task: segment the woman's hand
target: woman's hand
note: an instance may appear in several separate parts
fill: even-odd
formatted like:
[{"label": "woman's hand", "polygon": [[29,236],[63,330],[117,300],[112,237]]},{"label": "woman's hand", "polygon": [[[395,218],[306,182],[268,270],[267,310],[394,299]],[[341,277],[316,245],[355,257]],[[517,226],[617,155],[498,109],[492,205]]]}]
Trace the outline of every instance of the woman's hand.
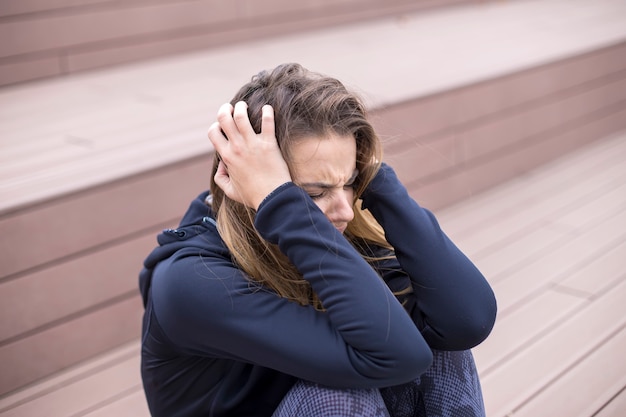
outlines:
[{"label": "woman's hand", "polygon": [[247,111],[247,104],[243,102],[237,102],[234,108],[229,103],[220,107],[217,117],[218,121],[211,126],[208,132],[209,138],[221,159],[214,179],[216,184],[221,188],[228,197],[256,210],[266,196],[279,186],[291,180],[290,172],[279,148],[275,136],[274,115],[272,107],[268,105],[263,106],[262,115],[261,134],[256,134],[251,125]]}]

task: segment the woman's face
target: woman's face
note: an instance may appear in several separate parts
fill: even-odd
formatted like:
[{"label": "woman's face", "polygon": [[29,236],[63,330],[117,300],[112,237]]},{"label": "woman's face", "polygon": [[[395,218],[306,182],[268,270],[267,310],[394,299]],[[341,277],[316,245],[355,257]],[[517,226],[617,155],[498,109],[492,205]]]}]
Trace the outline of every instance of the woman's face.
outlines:
[{"label": "woman's face", "polygon": [[354,216],[353,207],[354,192],[353,185],[358,173],[356,166],[356,142],[353,136],[341,136],[331,133],[330,135],[306,137],[295,142],[291,148],[293,179],[295,183],[304,189],[335,227],[342,233]]}]

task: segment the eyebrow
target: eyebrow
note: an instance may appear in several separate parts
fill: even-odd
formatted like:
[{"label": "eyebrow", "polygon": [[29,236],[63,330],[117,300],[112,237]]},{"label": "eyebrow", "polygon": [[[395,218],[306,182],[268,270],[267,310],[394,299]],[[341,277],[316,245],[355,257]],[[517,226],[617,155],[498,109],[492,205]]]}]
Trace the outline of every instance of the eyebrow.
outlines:
[{"label": "eyebrow", "polygon": [[[331,189],[335,187],[336,187],[336,185],[320,182],[313,182],[311,183],[304,183],[299,185],[302,187],[310,187],[326,189]],[[350,184],[354,182],[359,173],[359,170],[355,168],[351,176],[345,184],[346,185]]]}]

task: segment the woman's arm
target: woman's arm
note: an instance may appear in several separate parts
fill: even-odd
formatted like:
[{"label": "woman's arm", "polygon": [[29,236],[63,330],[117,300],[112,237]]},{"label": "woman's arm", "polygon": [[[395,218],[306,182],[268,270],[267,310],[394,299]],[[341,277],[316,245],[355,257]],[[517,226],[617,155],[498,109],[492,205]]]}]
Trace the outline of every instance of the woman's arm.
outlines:
[{"label": "woman's arm", "polygon": [[487,281],[474,265],[450,240],[440,228],[433,214],[420,206],[411,198],[391,167],[384,163],[362,197],[363,207],[369,210],[384,229],[387,241],[393,246],[402,270],[409,275],[414,292],[414,305],[409,301],[408,309],[413,319],[432,348],[447,350],[461,350],[471,348],[485,339],[492,329],[495,320],[496,310],[495,296]]},{"label": "woman's arm", "polygon": [[404,310],[377,274],[328,220],[304,191],[290,182],[276,189],[260,206],[254,224],[265,239],[278,245],[311,285],[327,310],[321,313],[310,306],[300,306],[252,283],[232,262],[214,228],[194,238],[204,248],[200,254],[198,248],[185,248],[158,266],[154,273],[152,293],[156,319],[174,346],[188,354],[231,359],[261,365],[304,379],[339,387],[379,387],[399,384],[416,378],[431,364],[431,352],[422,336]]}]

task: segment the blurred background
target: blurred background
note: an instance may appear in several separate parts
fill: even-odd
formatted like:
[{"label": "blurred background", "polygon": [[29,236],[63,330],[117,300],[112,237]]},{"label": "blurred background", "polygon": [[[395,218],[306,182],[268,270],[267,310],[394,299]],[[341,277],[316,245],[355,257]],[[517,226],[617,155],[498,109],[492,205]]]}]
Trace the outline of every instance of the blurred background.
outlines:
[{"label": "blurred background", "polygon": [[499,299],[499,317],[492,336],[475,350],[489,416],[546,415],[616,416],[626,414],[626,331],[626,288],[623,267],[626,245],[626,0],[303,0],[0,0],[0,329],[0,416],[148,416],[138,371],[141,306],[136,276],[160,229],[175,226],[192,198],[208,187],[212,150],[205,134],[218,108],[256,73],[290,61],[337,78],[363,97],[385,146],[385,157],[420,204],[435,211],[445,229],[488,277]]}]

